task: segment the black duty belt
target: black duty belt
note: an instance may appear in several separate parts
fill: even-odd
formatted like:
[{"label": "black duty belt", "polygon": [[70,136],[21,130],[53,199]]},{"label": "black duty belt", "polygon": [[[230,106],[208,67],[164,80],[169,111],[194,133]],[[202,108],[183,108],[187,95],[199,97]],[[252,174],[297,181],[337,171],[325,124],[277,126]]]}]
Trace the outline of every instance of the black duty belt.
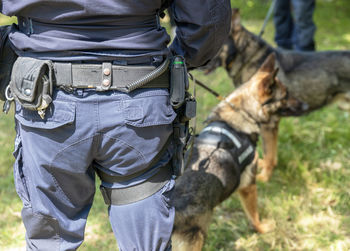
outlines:
[{"label": "black duty belt", "polygon": [[[112,65],[111,63],[93,64],[60,63],[56,62],[53,64],[56,80],[56,86],[67,88],[93,88],[98,91],[115,90],[124,91],[128,92],[127,85],[143,78],[159,68],[152,66],[128,66]],[[169,88],[169,70],[166,69],[157,77],[136,88]]]}]

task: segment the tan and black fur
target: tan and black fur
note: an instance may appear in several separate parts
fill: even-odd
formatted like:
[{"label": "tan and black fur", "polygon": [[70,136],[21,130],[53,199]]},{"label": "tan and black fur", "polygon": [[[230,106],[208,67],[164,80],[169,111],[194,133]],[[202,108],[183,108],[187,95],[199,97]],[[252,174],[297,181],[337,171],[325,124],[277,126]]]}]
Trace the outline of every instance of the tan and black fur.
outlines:
[{"label": "tan and black fur", "polygon": [[[232,149],[224,149],[213,146],[215,145],[201,144],[195,140],[193,151],[189,164],[183,175],[178,178],[174,193],[174,203],[176,211],[175,221],[172,239],[174,251],[183,250],[193,251],[202,250],[214,208],[231,195],[234,191],[236,175],[233,159],[231,153]],[[266,60],[258,72],[246,83],[237,89],[215,107],[209,116],[206,122],[224,121],[231,127],[249,137],[251,141],[256,143],[262,125],[270,120],[272,115],[282,113],[288,113],[290,108],[299,109],[302,103],[287,95],[287,90],[275,76],[277,72],[275,68],[275,57],[273,53]],[[237,189],[243,207],[247,217],[257,232],[263,233],[269,230],[271,226],[260,222],[257,205],[257,188],[255,183],[258,155],[255,151],[255,159],[245,167],[244,171],[240,174],[240,183]]]},{"label": "tan and black fur", "polygon": [[[217,56],[211,61],[207,69],[208,72],[219,66],[223,66],[227,71],[235,86],[240,86],[254,75],[270,53],[276,53],[276,66],[280,68],[277,76],[286,86],[290,94],[307,104],[299,111],[299,115],[321,108],[350,91],[350,51],[301,52],[280,50],[274,48],[262,39],[247,30],[241,25],[240,16],[238,9],[233,9],[231,27],[231,32],[228,39]],[[258,177],[259,180],[266,181],[270,178],[274,167],[277,165],[277,145],[279,116],[273,116],[269,123],[262,126],[261,134],[263,141],[264,155],[263,159],[258,162],[262,170]]]}]

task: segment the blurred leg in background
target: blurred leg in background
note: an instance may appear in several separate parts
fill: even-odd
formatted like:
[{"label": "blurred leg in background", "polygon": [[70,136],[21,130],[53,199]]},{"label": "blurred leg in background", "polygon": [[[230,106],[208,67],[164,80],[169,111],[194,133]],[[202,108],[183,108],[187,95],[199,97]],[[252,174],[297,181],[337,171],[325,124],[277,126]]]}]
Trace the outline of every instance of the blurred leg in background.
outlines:
[{"label": "blurred leg in background", "polygon": [[276,3],[274,13],[275,35],[275,41],[278,47],[282,48],[283,49],[293,49],[293,41],[292,41],[294,26],[293,18],[291,12],[291,5],[289,0],[276,0]]},{"label": "blurred leg in background", "polygon": [[278,47],[284,49],[294,49],[300,51],[314,51],[315,49],[314,35],[316,30],[316,27],[313,21],[313,15],[315,8],[315,0],[276,0],[276,4],[274,12],[275,36],[275,41]]},{"label": "blurred leg in background", "polygon": [[313,21],[313,15],[315,8],[315,0],[292,0],[293,11],[294,15],[294,24],[293,39],[294,49],[300,51],[314,51],[315,49],[314,35],[316,30],[316,27]]}]

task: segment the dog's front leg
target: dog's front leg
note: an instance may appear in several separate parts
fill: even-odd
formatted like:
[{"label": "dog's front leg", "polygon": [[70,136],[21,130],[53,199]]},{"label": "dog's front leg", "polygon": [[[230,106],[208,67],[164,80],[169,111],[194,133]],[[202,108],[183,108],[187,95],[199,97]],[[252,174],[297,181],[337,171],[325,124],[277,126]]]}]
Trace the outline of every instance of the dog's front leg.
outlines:
[{"label": "dog's front leg", "polygon": [[263,159],[259,160],[258,165],[261,170],[260,174],[257,177],[258,180],[265,182],[269,180],[272,174],[273,170],[277,164],[277,154],[278,148],[277,150],[278,138],[278,130],[279,120],[277,117],[276,119],[272,118],[270,122],[261,126],[261,133],[263,149]]},{"label": "dog's front leg", "polygon": [[252,184],[245,187],[239,189],[238,192],[240,199],[247,217],[254,227],[259,233],[265,233],[270,231],[274,228],[273,223],[261,223],[259,217],[259,215],[257,207],[257,188],[256,184]]}]

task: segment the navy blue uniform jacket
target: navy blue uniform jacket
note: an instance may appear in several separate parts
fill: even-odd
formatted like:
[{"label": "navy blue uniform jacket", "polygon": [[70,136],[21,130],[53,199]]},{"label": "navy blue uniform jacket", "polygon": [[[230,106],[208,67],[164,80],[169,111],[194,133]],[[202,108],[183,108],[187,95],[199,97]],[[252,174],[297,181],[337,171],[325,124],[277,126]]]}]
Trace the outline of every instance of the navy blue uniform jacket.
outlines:
[{"label": "navy blue uniform jacket", "polygon": [[28,0],[1,0],[0,12],[6,15],[18,17],[18,28],[10,34],[10,39],[18,55],[61,61],[88,60],[103,60],[115,58],[133,58],[150,57],[166,55],[170,50],[185,57],[187,64],[191,67],[197,67],[204,64],[217,53],[223,42],[227,37],[230,27],[230,18],[231,12],[229,0],[174,0],[171,7],[177,27],[176,36],[172,44],[168,47],[170,39],[164,28],[160,27],[156,13],[162,4],[162,0]]}]

